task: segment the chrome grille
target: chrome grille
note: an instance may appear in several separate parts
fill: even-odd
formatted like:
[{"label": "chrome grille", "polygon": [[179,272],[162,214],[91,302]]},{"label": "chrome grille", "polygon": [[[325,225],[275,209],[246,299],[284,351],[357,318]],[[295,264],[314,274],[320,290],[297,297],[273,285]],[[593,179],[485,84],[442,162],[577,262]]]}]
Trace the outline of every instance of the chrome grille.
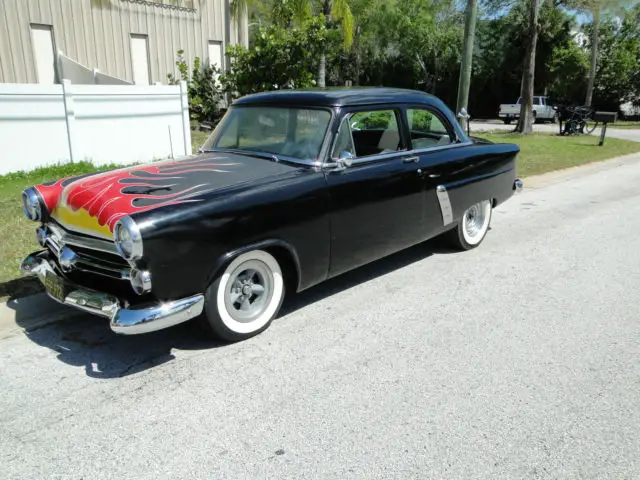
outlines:
[{"label": "chrome grille", "polygon": [[78,271],[100,275],[119,280],[129,280],[131,267],[117,252],[114,243],[109,241],[75,234],[55,224],[47,224],[42,227],[38,233],[39,240],[56,258],[62,270],[67,272]]}]

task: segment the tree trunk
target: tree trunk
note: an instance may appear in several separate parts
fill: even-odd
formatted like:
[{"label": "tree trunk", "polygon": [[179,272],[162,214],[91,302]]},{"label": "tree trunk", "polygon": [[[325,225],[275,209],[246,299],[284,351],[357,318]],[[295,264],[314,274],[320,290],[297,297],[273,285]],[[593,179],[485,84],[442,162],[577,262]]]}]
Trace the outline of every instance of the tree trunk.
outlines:
[{"label": "tree trunk", "polygon": [[[326,53],[327,52],[323,51],[320,56],[319,62],[318,73],[317,86],[320,88],[326,88]],[[332,18],[331,11],[331,0],[325,0],[323,3],[323,13],[325,16],[325,20],[327,25],[331,22]]]},{"label": "tree trunk", "polygon": [[531,0],[530,13],[530,21],[528,37],[527,53],[523,70],[523,79],[521,93],[521,107],[519,119],[515,131],[522,133],[531,133],[533,130],[533,102],[536,48],[538,33],[538,14],[539,0]]},{"label": "tree trunk", "polygon": [[591,42],[591,53],[590,66],[587,89],[585,100],[585,106],[591,106],[594,87],[597,64],[598,52],[598,44],[599,36],[598,38],[599,22],[599,9],[595,6],[593,13],[593,20]]},{"label": "tree trunk", "polygon": [[[463,108],[468,109],[468,101],[469,95],[471,74],[473,50],[478,2],[475,0],[467,0],[467,5],[465,15],[465,29],[458,89],[456,111],[456,115]],[[461,125],[466,129],[466,119],[460,118]]]},{"label": "tree trunk", "polygon": [[317,87],[322,88],[326,88],[326,56],[323,51],[320,56],[319,62],[318,73]]}]

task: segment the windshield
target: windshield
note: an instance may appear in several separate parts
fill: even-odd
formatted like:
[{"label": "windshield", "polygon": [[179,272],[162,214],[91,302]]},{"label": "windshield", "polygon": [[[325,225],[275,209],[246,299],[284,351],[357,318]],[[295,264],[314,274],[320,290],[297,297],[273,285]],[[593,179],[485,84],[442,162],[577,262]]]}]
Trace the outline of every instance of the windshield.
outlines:
[{"label": "windshield", "polygon": [[216,149],[229,149],[242,150],[272,154],[303,160],[314,160],[318,158],[320,151],[331,116],[330,111],[287,107],[259,106],[261,107],[232,107],[223,118],[215,131],[202,147],[205,151]]}]

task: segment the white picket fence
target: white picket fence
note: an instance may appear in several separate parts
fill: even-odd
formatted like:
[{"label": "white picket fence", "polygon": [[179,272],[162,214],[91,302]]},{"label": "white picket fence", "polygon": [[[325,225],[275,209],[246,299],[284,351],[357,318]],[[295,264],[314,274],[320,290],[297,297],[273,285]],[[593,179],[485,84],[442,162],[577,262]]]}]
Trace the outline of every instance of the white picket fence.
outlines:
[{"label": "white picket fence", "polygon": [[33,84],[0,84],[0,174],[31,169],[54,164],[87,160],[99,165],[114,163],[125,164],[150,161],[161,158],[192,154],[191,137],[186,86],[184,82],[179,85],[130,86],[126,85],[75,85],[64,79],[61,85]]}]

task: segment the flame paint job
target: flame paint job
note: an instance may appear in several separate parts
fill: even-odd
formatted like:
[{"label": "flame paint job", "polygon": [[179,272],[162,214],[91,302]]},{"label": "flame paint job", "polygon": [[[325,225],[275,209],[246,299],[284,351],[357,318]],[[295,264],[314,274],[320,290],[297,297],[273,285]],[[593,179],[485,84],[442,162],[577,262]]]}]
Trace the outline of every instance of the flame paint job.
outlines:
[{"label": "flame paint job", "polygon": [[[64,179],[53,183],[37,185],[36,188],[42,197],[52,217],[67,228],[87,234],[110,238],[116,221],[126,215],[131,215],[170,205],[201,202],[207,192],[233,182],[246,180],[248,159],[231,155],[214,154],[203,158],[193,158],[177,161],[167,161]],[[260,172],[267,173],[269,169],[264,167],[261,162]],[[240,172],[244,175],[241,179],[237,177]],[[236,175],[227,175],[235,171]]]}]

